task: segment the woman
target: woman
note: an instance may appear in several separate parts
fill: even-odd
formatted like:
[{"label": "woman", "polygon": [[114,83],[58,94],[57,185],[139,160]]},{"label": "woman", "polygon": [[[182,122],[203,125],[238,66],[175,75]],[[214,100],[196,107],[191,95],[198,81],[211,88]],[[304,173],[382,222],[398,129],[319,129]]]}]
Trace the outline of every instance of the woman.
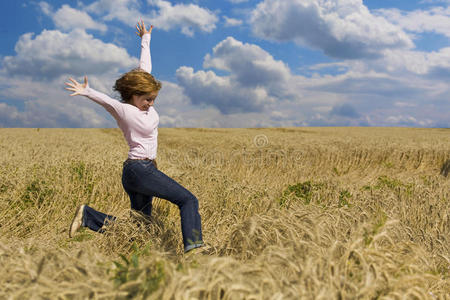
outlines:
[{"label": "woman", "polygon": [[[128,72],[116,81],[114,89],[120,93],[123,102],[117,101],[89,87],[88,80],[85,75],[83,84],[69,77],[70,83],[66,81],[66,89],[73,92],[70,96],[81,95],[87,97],[104,107],[116,120],[130,148],[127,160],[123,163],[122,184],[130,199],[132,209],[140,212],[147,216],[151,215],[153,196],[165,199],[177,205],[180,210],[182,233],[185,253],[193,249],[204,246],[201,228],[201,220],[198,210],[198,200],[194,195],[175,181],[157,169],[155,160],[157,151],[157,141],[159,117],[153,105],[162,84],[151,75],[151,67],[150,44],[152,25],[148,31],[143,21],[136,25],[137,33],[141,38],[141,50],[140,65],[138,69]],[[77,211],[70,227],[69,235],[71,238],[82,225],[100,233],[105,222],[113,221],[115,217],[99,212],[86,205],[81,205]]]}]

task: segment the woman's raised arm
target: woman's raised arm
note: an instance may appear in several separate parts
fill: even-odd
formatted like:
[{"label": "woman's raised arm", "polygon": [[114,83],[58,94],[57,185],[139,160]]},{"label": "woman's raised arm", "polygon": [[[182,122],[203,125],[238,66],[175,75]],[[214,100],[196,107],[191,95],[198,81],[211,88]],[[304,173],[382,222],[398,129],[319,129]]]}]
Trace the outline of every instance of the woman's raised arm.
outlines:
[{"label": "woman's raised arm", "polygon": [[74,92],[69,96],[74,96],[78,95],[87,97],[97,103],[101,105],[118,121],[121,119],[125,118],[124,105],[118,101],[113,99],[108,96],[89,87],[87,76],[84,76],[84,83],[78,83],[74,78],[69,78],[70,82],[65,82],[67,87],[65,89]]},{"label": "woman's raised arm", "polygon": [[137,33],[141,38],[141,49],[140,62],[139,67],[145,71],[151,74],[152,68],[150,49],[150,46],[151,34],[153,27],[153,25],[151,25],[149,30],[147,30],[143,21],[142,20],[136,24]]}]

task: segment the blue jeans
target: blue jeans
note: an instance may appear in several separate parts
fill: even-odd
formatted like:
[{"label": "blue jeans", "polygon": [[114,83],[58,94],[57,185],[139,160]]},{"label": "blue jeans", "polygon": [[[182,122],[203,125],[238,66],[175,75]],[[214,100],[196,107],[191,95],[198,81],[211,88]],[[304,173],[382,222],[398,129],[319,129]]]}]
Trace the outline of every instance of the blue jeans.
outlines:
[{"label": "blue jeans", "polygon": [[[201,218],[198,209],[199,206],[197,198],[190,192],[178,183],[157,169],[152,161],[138,160],[126,161],[123,168],[122,179],[123,186],[130,198],[132,209],[140,212],[147,216],[151,216],[153,196],[165,199],[177,205],[180,210],[182,235],[185,252],[203,245],[201,226]],[[102,232],[102,228],[105,222],[110,222],[115,220],[115,216],[107,215],[97,211],[86,205],[83,214],[83,226],[87,227],[95,231]]]}]

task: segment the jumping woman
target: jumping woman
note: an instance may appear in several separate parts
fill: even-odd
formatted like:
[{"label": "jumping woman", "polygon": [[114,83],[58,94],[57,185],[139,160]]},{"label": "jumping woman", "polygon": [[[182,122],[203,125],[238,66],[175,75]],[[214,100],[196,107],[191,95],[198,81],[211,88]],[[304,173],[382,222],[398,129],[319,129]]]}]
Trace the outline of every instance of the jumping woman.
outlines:
[{"label": "jumping woman", "polygon": [[[181,185],[157,169],[156,160],[159,117],[153,105],[162,84],[151,75],[151,68],[150,43],[153,26],[147,30],[143,21],[136,25],[137,33],[141,38],[141,51],[139,68],[124,74],[115,82],[114,89],[120,93],[122,102],[113,99],[108,96],[89,87],[87,76],[84,77],[84,83],[80,83],[69,77],[70,82],[66,82],[66,89],[73,92],[70,96],[82,95],[103,106],[115,119],[129,146],[128,157],[123,164],[122,179],[122,184],[131,201],[131,208],[150,218],[152,209],[152,200],[154,196],[165,199],[177,205],[180,210],[182,235],[185,253],[195,248],[205,247],[202,239],[201,220],[198,210],[199,205],[196,197]],[[71,238],[80,227],[87,227],[100,233],[104,224],[115,220],[115,217],[95,210],[87,205],[80,205],[77,210],[69,230],[69,234]]]}]

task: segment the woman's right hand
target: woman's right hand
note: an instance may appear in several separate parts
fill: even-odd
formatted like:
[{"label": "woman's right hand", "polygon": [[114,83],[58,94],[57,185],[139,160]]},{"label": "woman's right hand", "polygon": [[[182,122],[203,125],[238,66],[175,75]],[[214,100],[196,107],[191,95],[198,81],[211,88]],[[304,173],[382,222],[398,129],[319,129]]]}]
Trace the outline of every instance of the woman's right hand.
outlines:
[{"label": "woman's right hand", "polygon": [[89,86],[87,76],[84,76],[84,83],[79,83],[75,80],[73,78],[69,78],[69,80],[73,83],[65,82],[65,83],[68,87],[64,88],[67,90],[75,92],[69,95],[72,96],[74,96],[82,94],[86,88],[87,89]]}]

